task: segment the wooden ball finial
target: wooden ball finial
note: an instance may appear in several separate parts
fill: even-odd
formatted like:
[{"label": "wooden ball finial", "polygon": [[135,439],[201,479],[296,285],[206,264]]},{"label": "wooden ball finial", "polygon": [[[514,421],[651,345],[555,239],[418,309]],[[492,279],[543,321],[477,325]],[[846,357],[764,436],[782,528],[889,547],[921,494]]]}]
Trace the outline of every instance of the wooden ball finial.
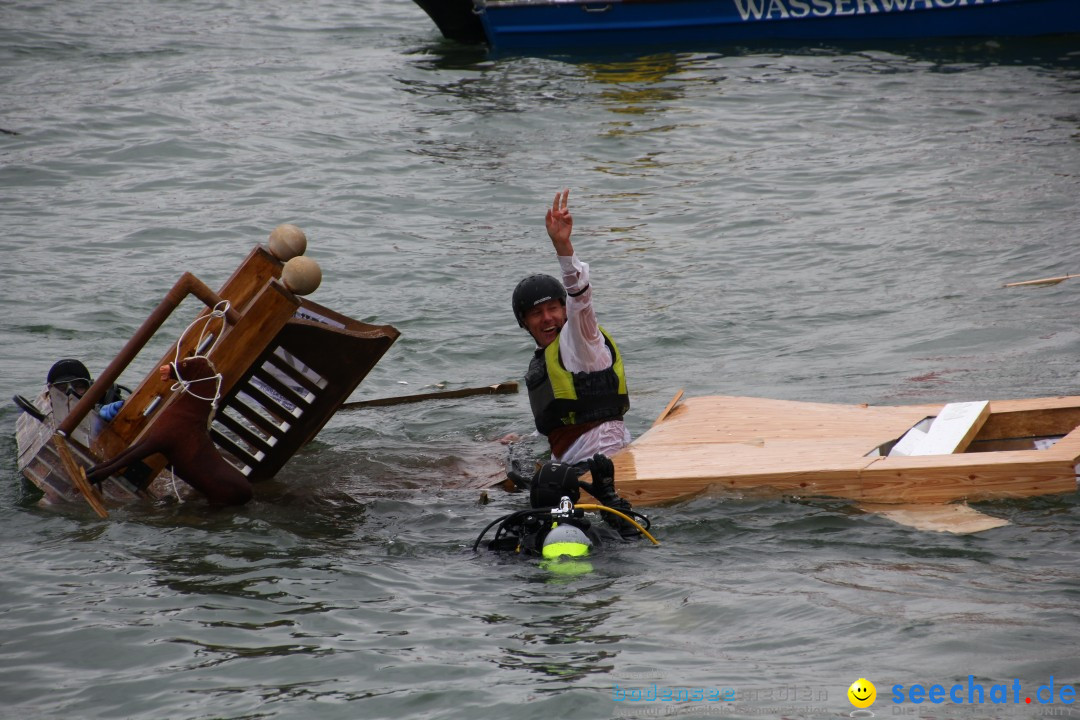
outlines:
[{"label": "wooden ball finial", "polygon": [[297,226],[290,224],[284,224],[277,226],[269,235],[269,247],[272,254],[283,263],[295,257],[300,256],[306,251],[307,241],[305,233]]},{"label": "wooden ball finial", "polygon": [[317,262],[310,258],[302,256],[290,258],[284,265],[281,278],[286,287],[296,295],[308,295],[315,291],[321,283],[321,270]]}]

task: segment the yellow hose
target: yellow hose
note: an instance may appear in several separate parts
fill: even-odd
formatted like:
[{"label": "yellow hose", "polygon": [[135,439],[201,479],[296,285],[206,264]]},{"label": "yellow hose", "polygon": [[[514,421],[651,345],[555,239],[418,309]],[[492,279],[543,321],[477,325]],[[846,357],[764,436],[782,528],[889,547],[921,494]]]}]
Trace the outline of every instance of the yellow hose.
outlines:
[{"label": "yellow hose", "polygon": [[613,514],[628,521],[655,545],[659,545],[659,543],[644,527],[631,517],[618,510],[606,506],[595,504],[577,504],[573,508],[584,510],[605,511]]}]

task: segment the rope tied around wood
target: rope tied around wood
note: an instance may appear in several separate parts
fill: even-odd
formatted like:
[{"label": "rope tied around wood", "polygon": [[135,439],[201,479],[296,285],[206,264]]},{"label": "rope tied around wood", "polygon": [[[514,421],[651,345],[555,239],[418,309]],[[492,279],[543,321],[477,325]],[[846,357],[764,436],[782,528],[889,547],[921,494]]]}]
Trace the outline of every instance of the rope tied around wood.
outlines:
[{"label": "rope tied around wood", "polygon": [[[220,372],[208,377],[188,380],[182,377],[179,366],[181,349],[185,338],[194,327],[201,322],[202,324],[194,352],[190,357],[201,357],[209,360],[209,356],[224,333],[225,317],[231,306],[229,300],[221,300],[205,315],[191,322],[181,334],[175,345],[174,359],[170,364],[177,379],[171,390],[189,394],[194,397],[211,403],[211,407],[216,411],[220,397],[223,378]],[[213,397],[206,397],[193,391],[191,385],[212,380],[216,381]],[[221,327],[218,333],[207,335],[211,322],[215,319],[220,320]]]}]

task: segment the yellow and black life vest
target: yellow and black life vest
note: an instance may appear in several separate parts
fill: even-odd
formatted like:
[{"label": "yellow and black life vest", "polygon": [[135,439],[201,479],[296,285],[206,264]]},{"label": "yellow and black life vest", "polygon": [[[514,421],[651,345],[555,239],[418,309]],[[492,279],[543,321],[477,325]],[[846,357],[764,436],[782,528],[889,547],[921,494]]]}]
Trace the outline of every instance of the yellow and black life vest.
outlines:
[{"label": "yellow and black life vest", "polygon": [[563,366],[559,353],[560,340],[559,336],[545,349],[537,348],[525,378],[537,430],[546,436],[561,427],[622,418],[629,409],[629,399],[622,357],[614,341],[604,329],[600,328],[613,360],[612,366],[601,371],[572,373]]}]

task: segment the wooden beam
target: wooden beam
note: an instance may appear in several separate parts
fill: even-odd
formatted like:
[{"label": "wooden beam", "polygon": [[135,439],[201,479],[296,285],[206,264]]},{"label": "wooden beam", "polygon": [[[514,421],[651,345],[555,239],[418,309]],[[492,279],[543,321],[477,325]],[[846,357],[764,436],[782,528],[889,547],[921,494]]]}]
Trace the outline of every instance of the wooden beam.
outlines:
[{"label": "wooden beam", "polygon": [[946,532],[957,534],[969,534],[1009,525],[1007,520],[984,514],[963,503],[957,504],[890,505],[860,504],[859,508],[864,511],[880,515],[894,522],[923,531]]},{"label": "wooden beam", "polygon": [[513,394],[518,392],[518,383],[511,381],[491,385],[478,387],[401,396],[345,403],[340,406],[338,410],[350,410],[368,407],[376,407],[397,405],[439,399],[454,399],[482,395],[505,394]]},{"label": "wooden beam", "polygon": [[1003,286],[1004,287],[1030,286],[1043,285],[1053,285],[1072,278],[1080,277],[1080,274],[1071,274],[1062,276],[1052,277],[1032,280],[1008,283]]},{"label": "wooden beam", "polygon": [[53,437],[53,441],[62,464],[73,486],[78,489],[92,509],[103,519],[110,517],[102,501],[88,481],[84,470],[75,460],[70,451],[62,434],[58,431]]},{"label": "wooden beam", "polygon": [[659,424],[664,420],[665,420],[670,413],[682,398],[684,393],[684,389],[679,389],[672,399],[653,423],[654,427]]}]

